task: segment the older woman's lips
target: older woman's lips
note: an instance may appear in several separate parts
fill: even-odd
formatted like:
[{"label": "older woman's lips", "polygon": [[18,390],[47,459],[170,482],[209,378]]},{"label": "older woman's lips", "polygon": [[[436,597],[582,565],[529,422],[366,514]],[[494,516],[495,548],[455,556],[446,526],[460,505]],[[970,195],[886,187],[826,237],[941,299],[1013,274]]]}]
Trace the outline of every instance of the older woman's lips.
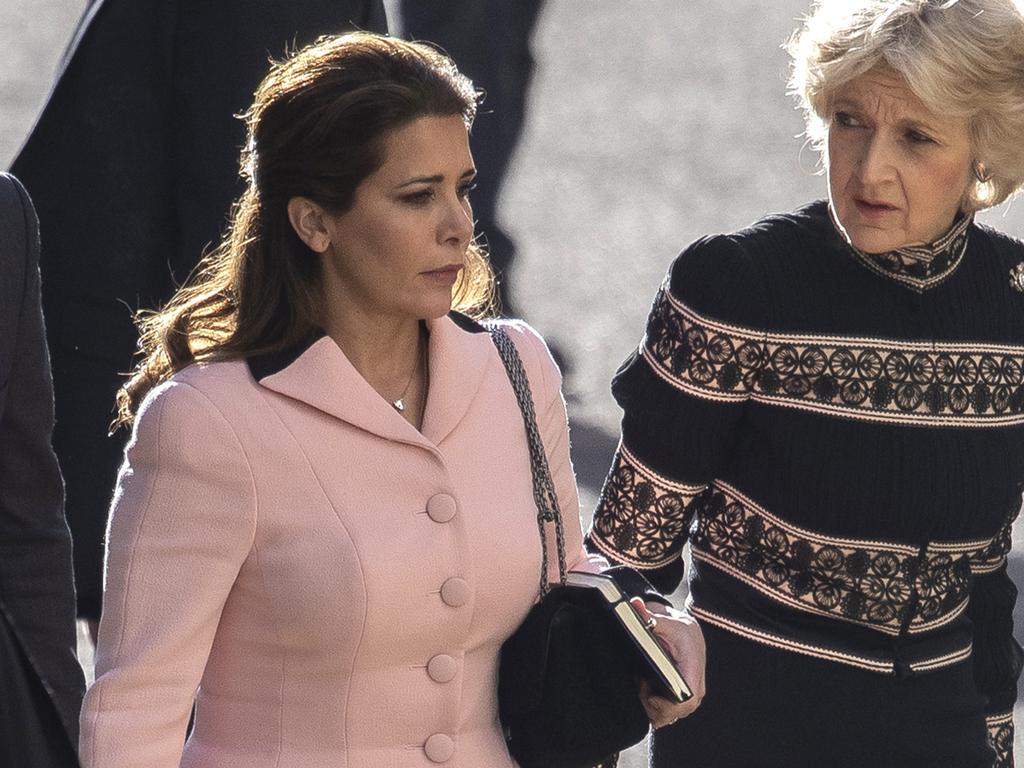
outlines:
[{"label": "older woman's lips", "polygon": [[426,271],[422,273],[427,279],[437,283],[450,285],[454,284],[463,265],[460,264],[456,265],[450,265],[434,270]]},{"label": "older woman's lips", "polygon": [[879,219],[892,212],[897,211],[896,207],[888,204],[870,201],[862,199],[855,199],[854,202],[858,211],[864,218],[871,219]]}]

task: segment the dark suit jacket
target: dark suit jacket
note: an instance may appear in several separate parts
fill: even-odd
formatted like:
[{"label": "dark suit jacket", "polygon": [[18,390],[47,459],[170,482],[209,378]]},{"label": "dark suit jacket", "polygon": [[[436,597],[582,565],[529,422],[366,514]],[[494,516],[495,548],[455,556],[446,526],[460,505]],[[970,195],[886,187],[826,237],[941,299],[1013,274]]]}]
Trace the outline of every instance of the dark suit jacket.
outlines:
[{"label": "dark suit jacket", "polygon": [[53,393],[39,295],[39,234],[35,214],[23,187],[12,177],[0,173],[0,764],[23,768],[73,765],[84,680],[75,655],[75,622],[70,535],[63,514],[63,491],[59,468],[50,441],[54,420]]},{"label": "dark suit jacket", "polygon": [[68,518],[74,538],[80,615],[97,619],[100,607],[103,539],[108,505],[122,453],[123,435],[107,439],[115,394],[131,364],[137,341],[131,311],[162,304],[197,262],[204,248],[220,239],[231,203],[241,191],[237,170],[245,127],[235,116],[250,104],[254,88],[268,69],[268,57],[350,26],[384,31],[386,24],[381,0],[98,0],[89,7],[67,52],[51,96],[13,167],[37,205],[42,227],[43,300],[48,322],[58,419],[54,443],[65,474]]}]

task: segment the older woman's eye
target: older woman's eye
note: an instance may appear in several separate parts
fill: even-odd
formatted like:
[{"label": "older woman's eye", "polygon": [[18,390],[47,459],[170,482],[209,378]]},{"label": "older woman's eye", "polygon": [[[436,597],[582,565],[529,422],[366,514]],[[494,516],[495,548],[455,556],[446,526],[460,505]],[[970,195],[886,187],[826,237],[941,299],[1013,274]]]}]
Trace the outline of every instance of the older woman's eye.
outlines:
[{"label": "older woman's eye", "polygon": [[841,111],[834,112],[833,123],[841,127],[855,127],[861,125],[854,116],[849,113]]},{"label": "older woman's eye", "polygon": [[472,182],[460,186],[459,191],[459,196],[463,198],[468,198],[472,192],[477,188],[477,184]]},{"label": "older woman's eye", "polygon": [[909,131],[906,135],[908,141],[913,144],[930,144],[935,142],[928,136],[918,131]]}]

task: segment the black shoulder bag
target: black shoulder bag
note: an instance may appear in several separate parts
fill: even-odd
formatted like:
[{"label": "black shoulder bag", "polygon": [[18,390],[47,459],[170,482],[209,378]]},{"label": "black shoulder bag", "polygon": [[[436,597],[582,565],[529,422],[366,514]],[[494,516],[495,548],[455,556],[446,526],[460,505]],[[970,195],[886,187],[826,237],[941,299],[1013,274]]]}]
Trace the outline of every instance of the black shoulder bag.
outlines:
[{"label": "black shoulder bag", "polygon": [[[489,330],[507,371],[521,411],[528,439],[534,491],[543,556],[539,599],[515,633],[503,644],[500,656],[498,688],[499,714],[509,752],[522,768],[589,768],[614,765],[619,752],[640,742],[648,733],[649,721],[638,696],[638,668],[631,662],[632,654],[609,609],[575,598],[578,591],[565,587],[566,571],[562,518],[536,420],[529,382],[514,343],[500,326],[491,326]],[[554,523],[560,583],[551,587],[548,582],[547,523]]]}]

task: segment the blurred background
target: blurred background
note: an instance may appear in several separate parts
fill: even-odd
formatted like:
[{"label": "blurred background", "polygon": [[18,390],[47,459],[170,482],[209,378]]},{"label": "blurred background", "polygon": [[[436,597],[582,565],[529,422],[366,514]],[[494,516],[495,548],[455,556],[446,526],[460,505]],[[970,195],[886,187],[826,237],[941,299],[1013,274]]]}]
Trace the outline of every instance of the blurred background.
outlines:
[{"label": "blurred background", "polygon": [[[518,248],[511,279],[517,309],[558,348],[568,369],[565,388],[573,430],[574,458],[581,486],[582,514],[586,525],[617,440],[619,412],[607,389],[611,374],[640,339],[649,305],[672,257],[699,235],[741,228],[769,212],[788,210],[826,193],[815,152],[804,145],[802,118],[786,91],[788,59],[781,47],[809,6],[809,0],[687,0],[547,0],[532,38],[536,69],[527,104],[524,132],[499,200],[499,220]],[[86,0],[0,0],[0,167],[6,168],[22,143],[46,97],[55,68]],[[1024,237],[1024,200],[984,214],[982,220],[1017,237]],[[1024,578],[1021,548],[1024,525],[1018,525],[1011,565],[1019,585]],[[646,750],[639,746],[623,758],[623,768],[645,765]],[[1017,610],[1018,637],[1024,636],[1024,611]]]}]

